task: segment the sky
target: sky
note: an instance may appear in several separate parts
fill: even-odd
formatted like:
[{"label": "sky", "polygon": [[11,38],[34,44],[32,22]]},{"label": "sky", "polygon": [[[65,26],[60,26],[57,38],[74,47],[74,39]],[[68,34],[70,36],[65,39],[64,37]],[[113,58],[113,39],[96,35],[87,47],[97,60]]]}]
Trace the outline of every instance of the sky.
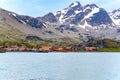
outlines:
[{"label": "sky", "polygon": [[119,9],[120,7],[120,0],[0,0],[0,7],[7,10],[14,12],[21,15],[27,15],[35,17],[43,16],[48,13],[50,12],[55,13],[55,12],[63,9],[67,7],[72,3],[76,1],[79,1],[83,6],[87,4],[95,4],[100,7],[103,8],[109,12],[114,11],[112,10]]}]

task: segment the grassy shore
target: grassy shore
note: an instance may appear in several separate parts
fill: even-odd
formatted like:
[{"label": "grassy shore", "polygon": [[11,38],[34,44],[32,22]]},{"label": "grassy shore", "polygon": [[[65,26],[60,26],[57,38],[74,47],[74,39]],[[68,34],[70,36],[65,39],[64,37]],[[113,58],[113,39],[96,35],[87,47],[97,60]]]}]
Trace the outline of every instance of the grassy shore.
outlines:
[{"label": "grassy shore", "polygon": [[97,51],[101,52],[120,52],[120,48],[102,48]]}]

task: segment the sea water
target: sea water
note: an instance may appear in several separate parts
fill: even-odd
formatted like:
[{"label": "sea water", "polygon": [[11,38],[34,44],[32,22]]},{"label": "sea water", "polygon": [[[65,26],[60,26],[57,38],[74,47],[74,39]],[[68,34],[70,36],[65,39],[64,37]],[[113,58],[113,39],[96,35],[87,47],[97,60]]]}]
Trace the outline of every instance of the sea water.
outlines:
[{"label": "sea water", "polygon": [[118,53],[83,53],[85,52],[81,53],[35,53],[17,52],[12,52],[10,53],[0,54],[0,80],[120,80],[120,54]]}]

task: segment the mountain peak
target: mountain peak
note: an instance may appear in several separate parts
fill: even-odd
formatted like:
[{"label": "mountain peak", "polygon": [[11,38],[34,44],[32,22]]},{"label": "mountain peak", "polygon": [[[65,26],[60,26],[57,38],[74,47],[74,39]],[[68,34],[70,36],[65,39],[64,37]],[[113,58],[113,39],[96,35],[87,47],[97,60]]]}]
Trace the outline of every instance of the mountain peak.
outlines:
[{"label": "mountain peak", "polygon": [[49,12],[49,13],[44,16],[44,17],[47,16],[53,16],[53,13]]},{"label": "mountain peak", "polygon": [[53,13],[50,12],[42,17],[38,17],[37,19],[42,22],[57,22],[57,20]]},{"label": "mountain peak", "polygon": [[88,4],[84,7],[86,8],[87,7],[93,8],[97,8],[99,7],[95,4]]},{"label": "mountain peak", "polygon": [[68,7],[72,7],[81,6],[80,2],[77,1],[73,3]]},{"label": "mountain peak", "polygon": [[[82,6],[78,1],[77,1],[73,3],[66,8],[62,9],[64,10],[58,11],[56,12],[55,15],[60,22],[61,23],[66,22],[66,20],[70,18],[81,12],[83,7]],[[68,20],[68,21],[69,21],[70,20]]]},{"label": "mountain peak", "polygon": [[119,12],[120,12],[120,8],[118,9],[117,9],[113,11],[112,12],[112,13]]}]

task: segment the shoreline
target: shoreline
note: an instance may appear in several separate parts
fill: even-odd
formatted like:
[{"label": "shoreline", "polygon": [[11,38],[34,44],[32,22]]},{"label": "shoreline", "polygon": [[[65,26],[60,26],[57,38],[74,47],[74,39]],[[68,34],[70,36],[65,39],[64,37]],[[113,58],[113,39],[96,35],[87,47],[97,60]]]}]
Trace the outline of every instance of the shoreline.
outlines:
[{"label": "shoreline", "polygon": [[95,52],[100,53],[114,53],[112,52],[120,53],[120,52],[114,51],[108,51],[110,52],[104,51],[105,52],[101,51],[79,51],[77,52],[73,51],[75,52],[71,51],[72,52],[68,51],[67,52],[63,51],[59,52],[60,51],[0,51],[0,53],[4,53],[13,52],[11,53],[17,52],[21,53],[25,52],[32,53],[52,53],[52,52],[56,53],[54,52],[59,53],[78,53],[82,52],[87,53],[97,53]]}]

